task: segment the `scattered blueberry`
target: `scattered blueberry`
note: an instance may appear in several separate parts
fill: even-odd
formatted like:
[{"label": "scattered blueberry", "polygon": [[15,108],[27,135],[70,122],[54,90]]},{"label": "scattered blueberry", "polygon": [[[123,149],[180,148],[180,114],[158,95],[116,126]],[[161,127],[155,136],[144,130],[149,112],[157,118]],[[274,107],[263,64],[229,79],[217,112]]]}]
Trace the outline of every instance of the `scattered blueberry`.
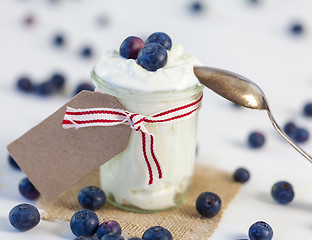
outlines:
[{"label": "scattered blueberry", "polygon": [[305,116],[312,117],[312,102],[307,103],[304,107],[303,112]]},{"label": "scattered blueberry", "polygon": [[301,23],[297,22],[295,23],[293,23],[290,27],[290,32],[294,35],[301,35],[304,31],[303,25]]},{"label": "scattered blueberry", "polygon": [[191,3],[190,6],[190,10],[194,13],[200,13],[204,11],[204,6],[203,2],[199,1],[195,1]]},{"label": "scattered blueberry", "polygon": [[91,47],[90,46],[86,46],[82,48],[80,52],[80,55],[85,58],[89,58],[93,55],[93,51]]},{"label": "scattered blueberry", "polygon": [[239,182],[244,183],[248,181],[250,177],[250,174],[248,170],[244,168],[239,168],[234,172],[233,179],[237,182]]},{"label": "scattered blueberry", "polygon": [[221,208],[222,203],[221,202],[221,198],[220,200],[219,196],[214,193],[210,192],[202,192],[198,197],[196,201],[196,208],[199,214],[205,217],[210,218],[211,218],[218,214]]},{"label": "scattered blueberry", "polygon": [[124,239],[121,235],[114,233],[110,233],[105,235],[99,240],[124,240]]},{"label": "scattered blueberry", "polygon": [[137,59],[139,64],[144,68],[150,71],[155,71],[160,68],[161,68],[166,65],[167,61],[167,52],[165,48],[161,45],[157,43],[151,43],[147,44],[139,51]]},{"label": "scattered blueberry", "polygon": [[122,230],[121,227],[118,222],[111,220],[106,220],[108,221],[104,221],[98,228],[96,233],[98,238],[101,239],[101,237],[102,237],[107,234],[112,233],[116,234],[121,235]]},{"label": "scattered blueberry", "polygon": [[33,200],[37,199],[40,195],[40,194],[27,177],[24,177],[19,183],[19,190],[22,196],[23,196],[28,199]]},{"label": "scattered blueberry", "polygon": [[293,136],[294,141],[296,141],[298,143],[302,143],[306,142],[309,138],[309,134],[308,130],[307,130],[304,128],[299,128],[299,127],[294,131]]},{"label": "scattered blueberry", "polygon": [[38,210],[35,206],[28,204],[22,204],[18,205],[13,208],[12,209],[9,214],[9,220],[12,225],[12,226],[21,231],[25,231],[29,230],[33,228],[39,223],[40,219],[40,215]]},{"label": "scattered blueberry", "polygon": [[296,124],[293,122],[289,122],[285,124],[284,129],[283,129],[286,134],[292,138],[292,137],[294,133],[297,128]]},{"label": "scattered blueberry", "polygon": [[54,73],[51,77],[49,81],[54,85],[55,89],[57,89],[57,90],[62,88],[63,87],[65,82],[65,78],[63,74],[59,73]]},{"label": "scattered blueberry", "polygon": [[21,170],[17,163],[16,162],[11,155],[8,155],[8,161],[11,166],[16,169]]},{"label": "scattered blueberry", "polygon": [[105,203],[106,199],[106,195],[105,194],[99,187],[93,186],[89,186],[84,188],[83,188],[79,191],[78,196],[78,201],[82,207],[87,209],[94,210],[100,209]]},{"label": "scattered blueberry", "polygon": [[23,23],[27,26],[32,26],[34,24],[35,20],[34,16],[32,15],[28,15],[24,18]]},{"label": "scattered blueberry", "polygon": [[262,221],[259,221],[255,223],[249,228],[249,233],[248,233],[250,240],[271,240],[273,237],[273,231],[269,224],[266,223]]},{"label": "scattered blueberry", "polygon": [[293,188],[291,184],[285,181],[281,181],[274,184],[271,190],[272,197],[273,197],[275,201],[281,204],[287,204],[292,201],[294,197],[294,193]]},{"label": "scattered blueberry", "polygon": [[56,34],[53,38],[53,44],[58,47],[64,46],[65,42],[65,38],[63,34],[60,33]]},{"label": "scattered blueberry", "polygon": [[93,211],[87,209],[83,209],[78,211],[72,216],[72,217],[70,221],[70,226],[72,231],[74,235],[78,236],[92,236],[96,231],[99,225],[99,220],[97,216]]},{"label": "scattered blueberry", "polygon": [[39,95],[44,96],[49,96],[54,93],[55,89],[54,84],[50,81],[45,81],[37,85],[36,90]]},{"label": "scattered blueberry", "polygon": [[265,138],[263,134],[259,132],[252,132],[248,137],[248,143],[251,148],[259,148],[263,146],[265,142]]},{"label": "scattered blueberry", "polygon": [[89,83],[86,82],[82,82],[84,83],[80,83],[76,88],[75,91],[75,95],[79,93],[83,90],[95,91],[94,90],[94,86]]},{"label": "scattered blueberry", "polygon": [[170,232],[165,228],[161,226],[153,226],[145,231],[142,237],[143,240],[156,240],[154,239],[161,240],[172,240],[173,238]]},{"label": "scattered blueberry", "polygon": [[141,38],[134,36],[129,36],[131,37],[127,37],[122,43],[119,50],[120,55],[125,58],[130,59],[136,59],[139,51],[143,48],[145,44],[144,42]]},{"label": "scattered blueberry", "polygon": [[17,88],[22,91],[25,92],[31,92],[34,88],[34,87],[31,81],[28,77],[20,77],[17,81]]},{"label": "scattered blueberry", "polygon": [[170,37],[165,33],[161,32],[156,32],[152,34],[151,34],[146,41],[146,44],[153,43],[158,43],[162,45],[165,49],[170,50],[172,46],[172,42]]}]

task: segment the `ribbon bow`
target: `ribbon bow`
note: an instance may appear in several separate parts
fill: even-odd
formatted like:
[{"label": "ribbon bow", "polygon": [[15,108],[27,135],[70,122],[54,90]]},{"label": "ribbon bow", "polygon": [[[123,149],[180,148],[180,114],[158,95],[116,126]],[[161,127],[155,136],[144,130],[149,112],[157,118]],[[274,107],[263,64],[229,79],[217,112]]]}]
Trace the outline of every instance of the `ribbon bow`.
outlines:
[{"label": "ribbon bow", "polygon": [[161,167],[155,152],[155,136],[146,129],[145,124],[162,124],[192,117],[199,109],[201,105],[202,95],[201,93],[197,98],[189,103],[171,108],[153,115],[147,116],[129,112],[123,109],[103,108],[74,109],[69,107],[68,106],[62,123],[64,129],[98,126],[112,126],[122,124],[130,125],[132,129],[141,133],[142,151],[145,162],[147,167],[148,177],[147,185],[152,185],[155,179],[161,179],[163,175]]}]

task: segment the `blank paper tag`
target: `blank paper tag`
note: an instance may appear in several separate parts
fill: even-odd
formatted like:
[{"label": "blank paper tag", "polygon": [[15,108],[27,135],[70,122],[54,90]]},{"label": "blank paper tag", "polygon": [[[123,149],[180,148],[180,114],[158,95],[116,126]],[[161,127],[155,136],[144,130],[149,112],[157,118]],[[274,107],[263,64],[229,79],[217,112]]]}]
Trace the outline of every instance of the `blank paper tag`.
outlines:
[{"label": "blank paper tag", "polygon": [[8,145],[8,150],[11,155],[43,197],[48,201],[52,200],[82,178],[93,171],[112,158],[123,151],[127,146],[131,130],[129,126],[123,125],[103,127],[91,127],[76,129],[62,129],[62,122],[67,106],[74,108],[94,108],[99,107],[104,108],[123,108],[117,100],[112,96],[96,92],[83,91],[53,114],[12,143]]}]

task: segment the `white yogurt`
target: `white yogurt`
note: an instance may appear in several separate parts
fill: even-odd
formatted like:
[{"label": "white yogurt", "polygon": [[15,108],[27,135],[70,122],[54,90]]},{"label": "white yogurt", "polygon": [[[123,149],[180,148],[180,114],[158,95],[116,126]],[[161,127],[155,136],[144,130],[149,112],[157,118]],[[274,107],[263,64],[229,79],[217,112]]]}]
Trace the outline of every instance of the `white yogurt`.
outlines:
[{"label": "white yogurt", "polygon": [[[191,118],[172,123],[160,124],[145,124],[147,130],[155,135],[155,146],[157,157],[162,167],[163,179],[159,180],[146,188],[145,183],[147,178],[146,165],[142,154],[141,133],[132,130],[127,149],[101,167],[101,186],[107,194],[113,196],[115,202],[121,205],[129,205],[145,210],[159,210],[169,208],[179,204],[189,190],[193,174],[195,157],[196,141],[197,115]],[[199,60],[186,54],[181,46],[174,45],[168,53],[168,61],[166,66],[154,72],[145,70],[132,59],[122,58],[115,50],[104,55],[99,61],[95,68],[96,75],[107,83],[114,85],[117,92],[119,87],[151,94],[152,100],[146,101],[140,97],[140,93],[130,99],[125,96],[116,96],[124,107],[131,112],[148,115],[194,100],[201,90],[199,86],[195,95],[190,96],[189,94],[184,97],[172,100],[158,99],[159,91],[168,91],[168,97],[171,91],[182,91],[200,85],[193,72],[193,65],[200,65]],[[105,92],[98,86],[98,82],[94,81],[98,88]]]},{"label": "white yogurt", "polygon": [[168,55],[167,63],[164,67],[159,69],[155,72],[149,71],[143,68],[133,59],[126,59],[120,56],[117,51],[110,51],[103,55],[95,67],[95,72],[97,76],[114,85],[117,86],[134,90],[150,92],[161,91],[182,90],[200,84],[193,72],[193,66],[197,65],[201,65],[200,60],[185,53],[181,45],[173,45],[170,51],[167,51]]}]

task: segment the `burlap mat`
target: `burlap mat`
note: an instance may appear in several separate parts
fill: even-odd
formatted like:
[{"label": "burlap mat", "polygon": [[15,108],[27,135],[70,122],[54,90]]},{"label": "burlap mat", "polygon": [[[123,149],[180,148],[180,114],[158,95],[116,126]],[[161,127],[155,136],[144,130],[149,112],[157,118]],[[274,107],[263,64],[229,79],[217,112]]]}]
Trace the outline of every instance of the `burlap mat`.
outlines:
[{"label": "burlap mat", "polygon": [[[114,220],[120,223],[123,230],[123,235],[131,237],[141,237],[144,231],[149,227],[159,225],[168,229],[172,234],[174,239],[179,240],[199,240],[208,239],[217,227],[223,212],[240,188],[240,184],[233,182],[231,173],[226,172],[204,166],[196,166],[195,170],[193,190],[188,199],[184,204],[179,207],[169,211],[148,214],[128,212],[119,209],[107,203],[100,209],[96,211],[101,223],[106,220]],[[99,186],[99,174],[97,170],[83,179],[48,206],[42,200],[39,204],[47,210],[42,214],[42,219],[49,220],[61,219],[69,221],[73,214],[81,208],[77,200],[77,194],[82,187],[92,185]],[[206,191],[210,191],[218,194],[222,201],[222,209],[218,215],[211,219],[201,217],[197,212],[195,206],[195,201],[199,194]]]}]

